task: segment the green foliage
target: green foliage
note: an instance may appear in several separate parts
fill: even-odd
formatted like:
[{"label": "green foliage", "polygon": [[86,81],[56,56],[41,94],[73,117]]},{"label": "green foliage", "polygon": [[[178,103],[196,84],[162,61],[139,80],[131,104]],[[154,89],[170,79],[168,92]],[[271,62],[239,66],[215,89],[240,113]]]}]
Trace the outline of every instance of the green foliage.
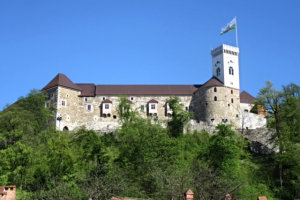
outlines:
[{"label": "green foliage", "polygon": [[183,129],[186,122],[191,118],[192,114],[189,112],[184,110],[184,106],[183,105],[179,103],[179,98],[177,97],[171,97],[167,102],[169,106],[172,111],[172,119],[168,123],[169,134],[174,137],[178,137],[179,135],[183,134]]},{"label": "green foliage", "polygon": [[[121,97],[119,109],[120,118],[123,123],[122,128],[113,133],[101,135],[91,130],[82,129],[72,132],[63,132],[57,131],[49,123],[53,109],[45,108],[44,103],[46,98],[44,94],[37,91],[31,92],[27,97],[23,98],[0,113],[0,185],[17,185],[17,199],[87,199],[91,197],[95,199],[109,199],[113,196],[125,196],[158,199],[182,199],[185,191],[190,188],[195,192],[195,199],[222,199],[226,193],[231,193],[235,199],[255,199],[259,196],[266,196],[270,199],[288,199],[299,198],[300,184],[300,135],[300,112],[299,87],[292,84],[284,87],[282,91],[274,90],[269,82],[266,88],[262,89],[259,98],[261,104],[268,108],[270,126],[278,131],[274,139],[280,147],[280,153],[264,156],[252,154],[247,148],[248,144],[241,136],[233,131],[229,126],[219,125],[213,135],[206,132],[183,134],[183,127],[192,115],[183,109],[179,102],[178,98],[171,98],[168,102],[173,112],[172,119],[165,128],[149,119],[144,119],[131,109],[131,104],[126,97]],[[282,169],[282,188],[280,184],[279,165]]]}]

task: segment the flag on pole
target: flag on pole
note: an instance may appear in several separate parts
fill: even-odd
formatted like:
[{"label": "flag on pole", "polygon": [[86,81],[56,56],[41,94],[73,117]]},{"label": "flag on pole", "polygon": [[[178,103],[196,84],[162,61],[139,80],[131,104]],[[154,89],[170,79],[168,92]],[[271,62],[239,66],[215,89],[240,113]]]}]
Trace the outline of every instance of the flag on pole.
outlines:
[{"label": "flag on pole", "polygon": [[222,27],[220,35],[222,35],[232,30],[235,30],[236,28],[236,18],[235,18],[223,28]]}]

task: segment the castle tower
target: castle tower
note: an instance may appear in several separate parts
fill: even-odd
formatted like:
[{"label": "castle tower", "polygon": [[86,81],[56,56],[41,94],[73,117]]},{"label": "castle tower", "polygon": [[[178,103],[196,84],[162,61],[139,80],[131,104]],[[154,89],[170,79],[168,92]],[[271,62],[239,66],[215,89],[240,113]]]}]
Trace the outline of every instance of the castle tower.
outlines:
[{"label": "castle tower", "polygon": [[239,52],[239,48],[223,44],[222,45],[216,48],[211,51],[212,59],[212,64],[213,76],[214,76],[224,83],[224,87],[225,86],[240,90],[239,89],[239,58],[238,60]]}]

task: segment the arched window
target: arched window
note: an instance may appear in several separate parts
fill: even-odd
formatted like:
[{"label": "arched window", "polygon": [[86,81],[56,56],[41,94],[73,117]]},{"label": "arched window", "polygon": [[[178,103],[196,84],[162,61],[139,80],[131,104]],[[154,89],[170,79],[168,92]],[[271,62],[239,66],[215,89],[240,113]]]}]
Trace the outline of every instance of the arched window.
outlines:
[{"label": "arched window", "polygon": [[63,129],[63,131],[68,131],[69,130],[67,126],[66,125]]},{"label": "arched window", "polygon": [[217,88],[215,86],[214,91],[215,92],[217,92]]},{"label": "arched window", "polygon": [[217,68],[216,72],[217,76],[220,76],[221,72],[220,68]]},{"label": "arched window", "polygon": [[234,71],[232,67],[229,67],[229,73],[230,75],[234,75]]},{"label": "arched window", "polygon": [[214,100],[215,101],[217,101],[217,97],[215,95]]}]

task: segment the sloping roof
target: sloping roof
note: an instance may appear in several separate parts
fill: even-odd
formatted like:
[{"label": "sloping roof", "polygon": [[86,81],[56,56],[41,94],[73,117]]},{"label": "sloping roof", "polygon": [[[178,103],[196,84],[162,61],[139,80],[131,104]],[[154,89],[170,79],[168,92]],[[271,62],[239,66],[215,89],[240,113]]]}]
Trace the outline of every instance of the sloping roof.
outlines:
[{"label": "sloping roof", "polygon": [[199,85],[97,85],[96,88],[96,95],[191,95],[201,86]]},{"label": "sloping roof", "polygon": [[81,87],[81,95],[79,96],[87,97],[91,97],[95,96],[96,86],[93,84],[76,84],[80,89]]},{"label": "sloping roof", "polygon": [[152,100],[148,101],[148,103],[157,103],[159,102],[154,99],[150,99]]},{"label": "sloping roof", "polygon": [[201,86],[201,88],[208,87],[220,86],[224,86],[224,84],[217,78],[213,76],[213,77],[206,82]]},{"label": "sloping roof", "polygon": [[252,104],[254,103],[256,99],[251,95],[245,91],[243,91],[240,95],[240,103],[245,103]]},{"label": "sloping roof", "polygon": [[66,75],[59,73],[58,75],[54,77],[55,78],[51,80],[42,90],[46,90],[52,88],[52,87],[61,86],[66,87],[71,89],[80,90],[81,90],[81,88],[74,84]]},{"label": "sloping roof", "polygon": [[108,99],[104,99],[106,100],[102,101],[102,103],[111,103],[113,102]]}]

